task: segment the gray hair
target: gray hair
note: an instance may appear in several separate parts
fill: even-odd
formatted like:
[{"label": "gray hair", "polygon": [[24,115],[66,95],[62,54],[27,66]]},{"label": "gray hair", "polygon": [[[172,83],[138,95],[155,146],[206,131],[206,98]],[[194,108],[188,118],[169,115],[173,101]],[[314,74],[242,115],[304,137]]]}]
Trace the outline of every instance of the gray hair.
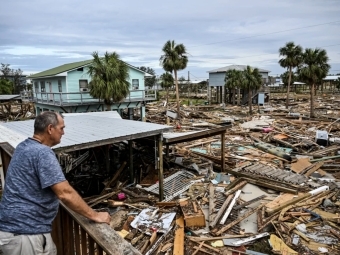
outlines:
[{"label": "gray hair", "polygon": [[54,112],[48,111],[46,111],[37,116],[34,123],[34,134],[43,134],[48,126],[51,124],[53,127],[57,126],[59,122],[58,119],[58,115],[60,115],[63,119],[63,116]]}]

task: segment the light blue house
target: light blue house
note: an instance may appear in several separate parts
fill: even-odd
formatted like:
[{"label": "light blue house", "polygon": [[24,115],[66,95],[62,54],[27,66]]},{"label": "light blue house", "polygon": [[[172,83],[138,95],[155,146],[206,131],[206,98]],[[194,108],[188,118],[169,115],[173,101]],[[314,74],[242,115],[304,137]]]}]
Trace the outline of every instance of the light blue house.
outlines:
[{"label": "light blue house", "polygon": [[[223,67],[221,68],[208,71],[209,75],[209,77],[208,98],[210,102],[213,101],[220,103],[224,101],[223,100],[225,92],[225,80],[226,72],[230,70],[244,71],[247,67],[246,65],[231,65],[229,66]],[[262,69],[258,68],[264,84],[268,83],[269,70]],[[212,94],[213,89],[215,92],[215,100],[212,100]],[[254,68],[256,67],[251,67]]]},{"label": "light blue house", "polygon": [[[27,77],[32,80],[33,88],[33,101],[34,99],[37,114],[43,111],[54,111],[62,113],[89,112],[106,110],[106,107],[102,100],[96,99],[91,96],[89,85],[91,78],[88,74],[88,66],[92,63],[92,59],[86,61],[76,62],[62,65]],[[116,102],[111,106],[111,110],[117,110],[120,114],[123,109],[128,109],[129,117],[132,120],[134,108],[140,108],[141,119],[145,121],[145,106],[146,102],[156,100],[155,92],[150,94],[145,90],[144,79],[151,76],[141,70],[126,63],[129,69],[130,94],[120,102]]]}]

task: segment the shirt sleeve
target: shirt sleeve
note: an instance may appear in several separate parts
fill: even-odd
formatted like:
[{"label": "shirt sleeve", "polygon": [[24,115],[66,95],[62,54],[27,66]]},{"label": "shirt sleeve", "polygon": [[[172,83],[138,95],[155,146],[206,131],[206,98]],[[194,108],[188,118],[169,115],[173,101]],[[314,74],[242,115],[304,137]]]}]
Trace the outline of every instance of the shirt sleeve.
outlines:
[{"label": "shirt sleeve", "polygon": [[46,149],[41,151],[39,156],[37,168],[37,172],[40,183],[41,188],[44,189],[53,185],[61,182],[66,180],[61,168],[61,167],[54,153],[51,149]]}]

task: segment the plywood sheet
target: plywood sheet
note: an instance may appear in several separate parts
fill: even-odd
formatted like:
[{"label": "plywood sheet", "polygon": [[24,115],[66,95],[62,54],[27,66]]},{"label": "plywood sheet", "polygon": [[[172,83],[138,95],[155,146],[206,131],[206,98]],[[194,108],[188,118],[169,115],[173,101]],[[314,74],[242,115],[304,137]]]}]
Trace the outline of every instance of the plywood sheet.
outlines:
[{"label": "plywood sheet", "polygon": [[297,162],[291,164],[291,170],[297,173],[299,173],[303,171],[305,169],[311,165],[310,161],[309,163],[309,158],[301,158],[297,160]]}]

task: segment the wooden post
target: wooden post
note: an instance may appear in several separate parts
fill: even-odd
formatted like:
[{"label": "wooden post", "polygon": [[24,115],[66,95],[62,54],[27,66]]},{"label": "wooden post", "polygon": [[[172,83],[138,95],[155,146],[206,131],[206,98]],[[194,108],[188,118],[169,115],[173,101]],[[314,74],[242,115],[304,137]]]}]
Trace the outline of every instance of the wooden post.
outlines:
[{"label": "wooden post", "polygon": [[225,132],[221,134],[221,172],[225,172]]},{"label": "wooden post", "polygon": [[130,140],[128,141],[129,153],[129,163],[130,179],[131,183],[135,182],[134,181],[134,177],[133,164],[133,153],[132,140]]},{"label": "wooden post", "polygon": [[166,148],[166,156],[169,157],[169,145],[167,143]]},{"label": "wooden post", "polygon": [[105,152],[106,156],[105,154],[106,162],[106,170],[109,174],[111,171],[110,156],[109,149],[109,145],[106,145],[105,148]]},{"label": "wooden post", "polygon": [[162,134],[157,137],[158,141],[158,159],[159,165],[158,169],[159,187],[159,201],[162,201],[164,197],[164,185],[163,180],[164,182],[163,169],[163,140],[162,142],[163,137]]}]

